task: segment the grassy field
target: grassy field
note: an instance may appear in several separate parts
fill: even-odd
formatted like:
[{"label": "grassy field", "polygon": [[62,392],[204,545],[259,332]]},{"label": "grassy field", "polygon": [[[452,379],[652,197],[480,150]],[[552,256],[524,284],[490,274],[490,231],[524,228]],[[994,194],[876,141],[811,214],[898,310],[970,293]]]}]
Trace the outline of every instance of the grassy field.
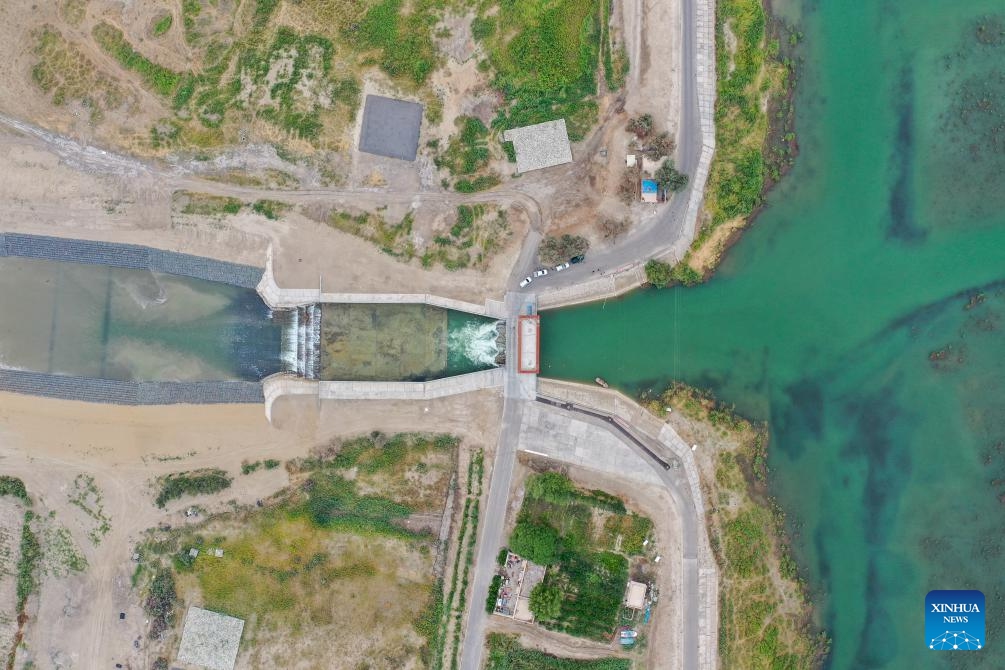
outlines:
[{"label": "grassy field", "polygon": [[719,653],[723,666],[740,670],[770,668],[801,670],[819,667],[828,647],[827,638],[815,635],[810,625],[811,604],[806,600],[795,562],[791,558],[784,526],[784,517],[767,494],[767,432],[764,426],[754,425],[720,404],[708,394],[681,384],[676,384],[661,395],[644,401],[649,410],[662,416],[665,407],[670,406],[689,418],[711,426],[729,447],[717,453],[714,480],[706,493],[712,547],[720,567],[720,620]]},{"label": "grassy field", "polygon": [[791,71],[781,58],[779,41],[769,34],[769,18],[760,0],[724,0],[716,5],[717,102],[715,111],[716,149],[706,189],[706,208],[707,217],[691,247],[692,256],[684,259],[695,270],[704,274],[714,267],[725,248],[725,236],[716,234],[719,229],[733,231],[759,206],[770,167],[767,157],[771,101],[782,97],[787,90]]},{"label": "grassy field", "polygon": [[482,16],[487,34],[482,40],[489,54],[488,61],[494,74],[493,86],[504,95],[505,102],[492,125],[503,129],[546,121],[562,117],[566,119],[570,140],[582,140],[597,120],[597,104],[591,99],[597,92],[597,72],[600,62],[602,26],[606,18],[601,15],[607,4],[599,0],[533,0],[519,3],[502,2],[495,17]]},{"label": "grassy field", "polygon": [[632,661],[625,659],[577,660],[557,657],[540,651],[525,648],[520,646],[515,636],[492,633],[487,636],[488,657],[486,670],[630,670]]},{"label": "grassy field", "polygon": [[[375,658],[390,668],[427,668],[434,649],[444,635],[442,585],[433,577],[438,541],[429,533],[408,530],[404,521],[412,514],[441,513],[450,476],[455,469],[457,439],[446,435],[403,434],[387,436],[378,433],[333,443],[308,458],[288,463],[292,486],[272,496],[262,507],[225,513],[177,531],[151,530],[139,550],[143,557],[133,582],[149,594],[167,594],[153,603],[169,627],[178,624],[183,603],[198,602],[211,609],[247,620],[242,646],[253,666],[289,667],[298,657],[337,658],[347,667],[364,667]],[[170,579],[177,597],[164,585]]]},{"label": "grassy field", "polygon": [[649,519],[627,512],[621,500],[602,491],[582,491],[565,476],[558,473],[533,474],[527,481],[525,498],[509,543],[510,549],[536,563],[549,566],[544,582],[538,588],[550,595],[541,597],[553,604],[543,609],[535,606],[535,597],[531,595],[531,608],[538,622],[546,627],[573,635],[595,639],[607,639],[617,624],[629,571],[629,558],[644,553],[643,541],[652,533],[652,524]]}]

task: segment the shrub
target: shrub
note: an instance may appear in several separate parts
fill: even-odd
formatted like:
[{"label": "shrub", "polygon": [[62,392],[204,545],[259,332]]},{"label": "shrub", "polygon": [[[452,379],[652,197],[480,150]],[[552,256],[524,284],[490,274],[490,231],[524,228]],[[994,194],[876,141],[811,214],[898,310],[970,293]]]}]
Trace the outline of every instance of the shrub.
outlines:
[{"label": "shrub", "polygon": [[168,13],[156,21],[153,26],[152,30],[153,36],[161,36],[167,32],[171,27],[173,22],[173,18],[172,14]]},{"label": "shrub", "polygon": [[664,288],[669,285],[671,279],[672,267],[670,264],[652,259],[645,264],[645,271],[647,282],[657,288]]},{"label": "shrub", "polygon": [[0,475],[0,496],[9,495],[17,498],[29,506],[31,502],[28,495],[23,481],[18,478],[6,475]]},{"label": "shrub", "polygon": [[156,574],[151,582],[146,600],[144,602],[144,608],[151,619],[150,637],[157,638],[173,625],[177,595],[173,573],[168,569],[162,569]]},{"label": "shrub", "polygon": [[542,263],[549,264],[558,264],[576,256],[584,254],[589,248],[589,241],[584,237],[565,234],[559,237],[548,237],[543,240],[538,249],[539,258]]},{"label": "shrub", "polygon": [[639,140],[647,139],[653,130],[653,118],[651,114],[644,114],[638,117],[630,119],[626,127],[627,132],[633,133]]},{"label": "shrub", "polygon": [[37,590],[39,584],[38,579],[38,573],[42,557],[42,550],[37,536],[31,529],[30,525],[35,515],[29,511],[24,516],[20,545],[21,556],[19,561],[16,587],[17,599],[17,612],[20,613],[24,608],[28,597]]},{"label": "shrub", "polygon": [[529,601],[529,607],[536,619],[545,621],[554,620],[558,618],[561,612],[562,598],[562,593],[558,587],[541,582],[534,587],[531,592]]},{"label": "shrub", "polygon": [[559,537],[556,529],[544,522],[535,523],[522,520],[516,524],[510,539],[510,546],[511,550],[523,557],[542,565],[548,565],[556,562],[559,552]]},{"label": "shrub", "polygon": [[95,26],[92,32],[95,40],[102,49],[114,57],[123,67],[138,72],[149,87],[159,94],[166,96],[171,95],[177,87],[181,78],[180,74],[169,69],[154,63],[133,49],[132,45],[126,40],[121,30],[105,22],[101,22]]},{"label": "shrub", "polygon": [[502,584],[502,578],[499,574],[494,575],[490,584],[485,604],[486,610],[487,613],[492,614],[495,610],[496,602],[498,598],[498,594]]},{"label": "shrub", "polygon": [[657,170],[654,177],[660,187],[666,191],[677,192],[681,191],[687,184],[689,177],[676,169],[672,160],[667,158]]},{"label": "shrub", "polygon": [[230,487],[232,480],[225,471],[218,469],[205,470],[187,473],[177,473],[161,478],[161,490],[154,502],[162,509],[168,501],[179,498],[185,495],[203,495],[215,493]]}]

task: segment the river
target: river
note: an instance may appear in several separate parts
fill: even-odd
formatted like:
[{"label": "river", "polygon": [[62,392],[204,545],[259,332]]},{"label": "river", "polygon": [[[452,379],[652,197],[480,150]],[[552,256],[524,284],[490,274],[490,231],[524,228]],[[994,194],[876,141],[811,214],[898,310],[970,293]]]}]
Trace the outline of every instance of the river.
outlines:
[{"label": "river", "polygon": [[[831,668],[1005,668],[1005,647],[1000,642],[1005,616],[1005,523],[1005,89],[1005,9],[1000,1],[915,0],[909,3],[832,1],[793,3],[782,10],[803,32],[796,121],[802,151],[794,169],[768,197],[767,206],[709,283],[692,289],[638,291],[624,298],[542,315],[542,375],[590,381],[599,375],[631,393],[660,389],[672,378],[710,389],[744,415],[770,422],[772,490],[788,513],[797,557],[809,583],[821,624],[833,638]],[[930,652],[924,637],[924,598],[929,589],[981,589],[987,597],[987,646],[977,653]]]}]

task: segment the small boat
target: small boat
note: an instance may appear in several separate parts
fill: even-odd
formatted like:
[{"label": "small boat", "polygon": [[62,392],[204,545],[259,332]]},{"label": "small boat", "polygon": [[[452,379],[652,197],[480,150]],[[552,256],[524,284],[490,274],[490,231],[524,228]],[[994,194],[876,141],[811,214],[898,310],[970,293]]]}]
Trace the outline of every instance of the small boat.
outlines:
[{"label": "small boat", "polygon": [[600,377],[596,377],[595,379],[595,383],[603,388],[609,388],[609,384],[602,378]]}]

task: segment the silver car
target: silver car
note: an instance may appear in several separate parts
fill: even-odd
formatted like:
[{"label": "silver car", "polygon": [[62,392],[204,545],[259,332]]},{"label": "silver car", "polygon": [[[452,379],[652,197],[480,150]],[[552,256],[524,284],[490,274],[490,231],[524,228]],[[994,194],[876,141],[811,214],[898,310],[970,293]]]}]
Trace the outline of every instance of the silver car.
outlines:
[{"label": "silver car", "polygon": [[555,272],[560,272],[570,267],[570,262],[566,262],[561,264],[554,267]]},{"label": "silver car", "polygon": [[533,274],[533,278],[537,278],[545,276],[549,273],[549,270],[545,268],[540,268],[542,269],[535,270]]},{"label": "silver car", "polygon": [[530,284],[533,280],[533,277],[529,276],[527,276],[527,277],[520,281],[519,286],[520,288],[524,288]]}]

